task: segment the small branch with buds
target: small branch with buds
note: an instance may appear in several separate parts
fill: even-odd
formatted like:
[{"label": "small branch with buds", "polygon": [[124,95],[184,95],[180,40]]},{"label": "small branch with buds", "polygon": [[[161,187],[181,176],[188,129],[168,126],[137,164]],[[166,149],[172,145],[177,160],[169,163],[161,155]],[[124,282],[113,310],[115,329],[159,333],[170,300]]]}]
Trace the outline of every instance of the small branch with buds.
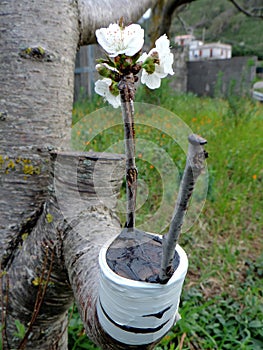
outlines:
[{"label": "small branch with buds", "polygon": [[186,165],[180,186],[178,197],[168,233],[162,237],[163,250],[161,268],[159,276],[160,283],[167,283],[174,271],[172,265],[176,245],[178,241],[181,231],[181,229],[188,204],[193,192],[195,184],[199,175],[200,175],[205,166],[205,159],[208,155],[203,146],[208,142],[200,136],[192,134],[188,137],[189,144]]},{"label": "small branch with buds", "polygon": [[170,50],[170,42],[165,34],[155,41],[156,47],[150,50],[149,54],[141,52],[144,41],[144,30],[137,24],[132,24],[124,27],[123,17],[118,23],[110,24],[108,28],[101,28],[96,31],[96,35],[98,42],[107,54],[105,59],[100,59],[96,68],[98,72],[103,78],[95,83],[95,92],[102,96],[116,109],[121,105],[124,125],[125,139],[126,165],[127,214],[126,227],[132,230],[135,226],[135,214],[137,179],[138,174],[135,162],[135,145],[134,112],[135,82],[139,80],[137,74],[142,70],[141,82],[146,85],[151,89],[155,89],[161,86],[161,79],[165,78],[168,74],[173,75],[174,73],[172,68],[173,60],[173,55]]}]

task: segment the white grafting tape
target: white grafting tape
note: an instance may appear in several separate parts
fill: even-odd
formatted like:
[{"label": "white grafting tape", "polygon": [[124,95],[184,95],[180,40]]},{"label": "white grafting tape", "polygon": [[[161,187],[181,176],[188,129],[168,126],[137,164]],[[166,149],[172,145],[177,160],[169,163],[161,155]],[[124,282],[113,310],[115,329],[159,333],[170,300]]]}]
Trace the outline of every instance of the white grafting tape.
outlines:
[{"label": "white grafting tape", "polygon": [[188,266],[188,260],[185,252],[178,244],[176,248],[180,258],[179,265],[167,284],[150,283],[146,282],[131,280],[120,276],[111,270],[106,261],[106,253],[109,246],[110,242],[101,249],[99,257],[100,271],[100,279],[99,296],[97,304],[97,312],[100,323],[104,330],[113,338],[125,344],[136,345],[148,344],[159,339],[166,334],[178,319],[178,309],[182,287]]}]

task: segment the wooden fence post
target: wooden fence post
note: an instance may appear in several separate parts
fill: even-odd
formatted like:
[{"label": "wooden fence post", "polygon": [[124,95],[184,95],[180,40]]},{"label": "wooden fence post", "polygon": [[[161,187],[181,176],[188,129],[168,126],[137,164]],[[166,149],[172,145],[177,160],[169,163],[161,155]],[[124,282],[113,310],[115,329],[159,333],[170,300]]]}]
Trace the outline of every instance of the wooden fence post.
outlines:
[{"label": "wooden fence post", "polygon": [[74,102],[82,99],[86,97],[92,97],[94,90],[95,75],[96,69],[95,71],[96,57],[96,45],[89,45],[87,46],[82,46],[78,52],[76,57],[75,70],[75,79],[74,98]]}]

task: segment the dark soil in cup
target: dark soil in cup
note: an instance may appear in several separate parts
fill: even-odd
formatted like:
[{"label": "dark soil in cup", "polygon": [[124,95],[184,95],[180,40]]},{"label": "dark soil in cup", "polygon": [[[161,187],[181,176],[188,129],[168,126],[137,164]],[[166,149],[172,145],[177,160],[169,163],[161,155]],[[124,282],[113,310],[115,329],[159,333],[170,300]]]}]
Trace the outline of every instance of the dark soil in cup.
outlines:
[{"label": "dark soil in cup", "polygon": [[[120,276],[133,280],[155,283],[159,283],[159,279],[158,277],[161,266],[162,252],[162,241],[160,237],[135,229],[132,231],[128,231],[127,229],[123,229],[120,235],[112,243],[107,250],[106,259],[109,266],[114,272]],[[179,264],[180,258],[176,250],[172,267],[176,270]]]}]

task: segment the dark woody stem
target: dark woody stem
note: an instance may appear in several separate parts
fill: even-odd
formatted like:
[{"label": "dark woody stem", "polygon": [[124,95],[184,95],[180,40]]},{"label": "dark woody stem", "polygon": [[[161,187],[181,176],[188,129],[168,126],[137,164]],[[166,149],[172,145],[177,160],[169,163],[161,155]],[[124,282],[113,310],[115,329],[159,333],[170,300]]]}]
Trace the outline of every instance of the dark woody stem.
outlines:
[{"label": "dark woody stem", "polygon": [[173,274],[173,270],[172,266],[175,249],[181,230],[182,225],[189,201],[192,195],[197,178],[201,173],[205,166],[205,159],[208,155],[203,147],[208,141],[197,135],[193,134],[188,137],[189,144],[186,165],[181,182],[174,212],[168,233],[163,236],[163,248],[161,268],[159,276],[160,283],[166,283]]},{"label": "dark woody stem", "polygon": [[133,73],[128,74],[123,76],[118,86],[120,91],[121,99],[122,114],[123,118],[124,125],[125,141],[126,165],[126,186],[127,200],[126,227],[132,230],[135,226],[135,210],[136,202],[137,180],[138,173],[135,162],[135,140],[134,117],[134,103],[135,88],[134,83],[135,81]]}]

